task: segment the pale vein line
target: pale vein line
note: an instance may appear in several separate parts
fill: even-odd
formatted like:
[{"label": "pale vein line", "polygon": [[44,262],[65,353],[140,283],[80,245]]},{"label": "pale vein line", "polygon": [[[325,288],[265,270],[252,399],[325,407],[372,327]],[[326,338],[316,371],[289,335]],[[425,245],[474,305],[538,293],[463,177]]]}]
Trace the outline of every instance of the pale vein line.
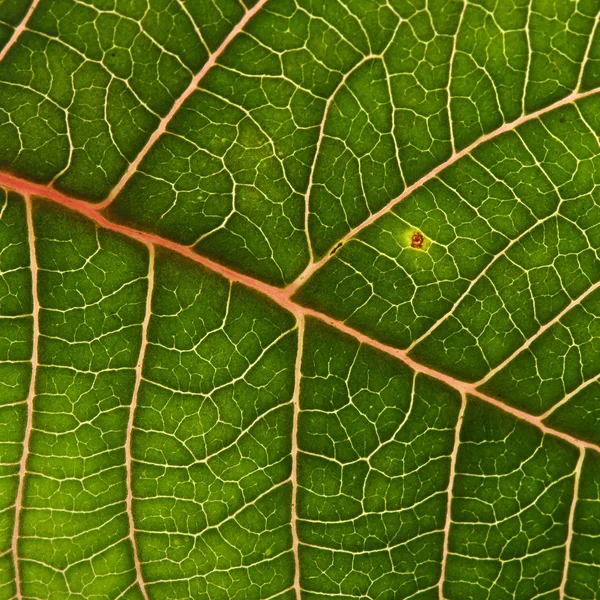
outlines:
[{"label": "pale vein line", "polygon": [[138,550],[134,534],[135,528],[132,506],[133,495],[132,488],[133,483],[131,446],[135,412],[137,405],[137,400],[142,379],[142,371],[147,343],[147,336],[148,326],[151,314],[151,303],[154,284],[154,268],[155,250],[153,245],[148,245],[149,256],[148,275],[148,287],[144,320],[142,324],[141,347],[136,368],[136,378],[129,412],[125,448],[126,457],[127,489],[126,506],[129,524],[129,537],[132,545],[134,558],[137,581],[145,600],[149,600],[142,574]]},{"label": "pale vein line", "polygon": [[461,395],[461,403],[455,431],[455,436],[450,468],[449,482],[447,492],[447,499],[446,520],[444,528],[444,539],[440,578],[438,583],[439,589],[439,598],[443,600],[443,585],[445,578],[447,563],[447,559],[449,551],[449,535],[451,523],[451,511],[453,484],[455,477],[456,461],[460,440],[460,433],[466,407],[466,396],[463,392]]},{"label": "pale vein line", "polygon": [[30,196],[25,198],[29,250],[30,248],[30,265],[32,277],[33,316],[33,324],[32,357],[31,364],[32,368],[30,384],[27,399],[27,418],[21,459],[19,469],[19,479],[17,495],[15,503],[15,513],[12,540],[12,553],[15,572],[15,579],[17,598],[21,600],[22,596],[19,568],[18,547],[21,514],[23,503],[24,482],[31,434],[33,423],[33,408],[38,362],[39,314],[40,308],[37,287],[37,263],[35,247],[35,238],[33,226],[32,203]]},{"label": "pale vein line", "polygon": [[4,47],[0,52],[0,61],[2,61],[8,52],[12,47],[15,43],[21,34],[26,28],[28,22],[31,16],[38,4],[40,0],[33,0],[33,1],[25,16],[19,25],[15,29],[11,37],[7,43]]},{"label": "pale vein line", "polygon": [[584,56],[582,60],[579,74],[575,90],[579,90],[581,86],[586,65],[589,59],[589,56],[593,41],[598,28],[599,20],[600,16],[600,12],[598,12],[595,19],[595,22],[591,30]]},{"label": "pale vein line", "polygon": [[325,135],[324,130],[331,106],[340,90],[345,86],[350,76],[369,60],[373,59],[382,58],[377,55],[370,54],[365,56],[344,75],[337,86],[327,100],[320,126],[319,132],[319,136],[317,141],[307,189],[305,195],[305,230],[311,262],[314,260],[314,256],[309,233],[310,197],[312,191],[317,162]]},{"label": "pale vein line", "polygon": [[[53,193],[50,197],[53,201],[89,218],[101,227],[121,234],[146,244],[165,248],[177,253],[232,281],[238,282],[267,296],[297,317],[301,315],[314,317],[368,345],[378,349],[401,360],[415,371],[426,374],[447,384],[461,392],[473,395],[522,420],[529,422],[548,434],[561,438],[576,446],[590,448],[600,452],[600,445],[583,441],[547,426],[539,418],[504,403],[479,391],[474,384],[465,382],[421,364],[408,356],[406,352],[382,343],[321,312],[299,305],[289,297],[289,290],[276,287],[231,269],[195,252],[189,247],[153,234],[142,232],[127,226],[112,222],[93,208],[86,202],[69,198],[58,193]],[[39,195],[45,193],[46,189],[42,186],[0,172],[0,185],[8,187],[21,193]]]},{"label": "pale vein line", "polygon": [[[210,57],[210,49],[206,43],[199,27],[195,20],[189,12],[188,8],[183,0],[176,0],[177,4],[185,14],[192,25],[201,44],[204,48]],[[243,8],[247,10],[245,6]]]},{"label": "pale vein line", "polygon": [[561,431],[552,428],[543,423],[541,419],[485,394],[476,388],[474,384],[460,380],[419,363],[407,355],[405,351],[394,348],[376,340],[346,325],[346,324],[317,311],[302,307],[298,307],[305,315],[314,317],[328,324],[336,329],[353,337],[360,342],[375,348],[395,357],[402,361],[415,371],[432,377],[452,387],[462,393],[472,395],[494,406],[518,419],[528,422],[547,434],[560,438],[575,446],[582,448],[590,448],[600,452],[600,446],[589,442],[583,441]]},{"label": "pale vein line", "polygon": [[137,170],[141,162],[158,138],[165,133],[167,126],[173,117],[185,101],[197,88],[199,83],[210,69],[215,65],[216,61],[225,50],[231,42],[240,32],[251,18],[263,7],[267,0],[259,0],[251,9],[246,12],[244,16],[232,30],[213,54],[208,59],[201,69],[192,80],[187,88],[177,99],[170,110],[153,132],[144,146],[130,165],[125,173],[120,180],[112,190],[107,199],[102,202],[93,205],[96,210],[100,210],[110,205],[126,184],[131,177]]},{"label": "pale vein line", "polygon": [[571,504],[568,521],[568,529],[567,538],[565,544],[565,552],[564,565],[561,584],[559,590],[559,598],[564,598],[566,585],[570,554],[570,550],[573,534],[574,517],[577,501],[581,472],[585,456],[585,452],[584,449],[580,448],[578,461],[575,470],[573,497]]},{"label": "pale vein line", "polygon": [[532,49],[530,37],[530,23],[532,11],[533,10],[530,1],[527,5],[527,17],[524,32],[526,37],[527,55],[527,61],[523,86],[523,91],[521,101],[521,110],[523,116],[526,111],[526,99],[531,67]]},{"label": "pale vein line", "polygon": [[298,446],[297,442],[298,432],[298,418],[300,407],[300,394],[301,372],[304,339],[305,321],[303,314],[297,317],[298,325],[298,337],[297,354],[295,366],[295,379],[293,397],[293,417],[292,446],[291,450],[292,456],[292,467],[291,478],[293,489],[291,512],[293,547],[293,552],[295,563],[294,588],[297,600],[301,600],[300,571],[299,548],[299,541],[297,527],[297,495],[298,491],[297,470],[297,462]]},{"label": "pale vein line", "polygon": [[564,316],[574,308],[578,306],[590,295],[600,287],[600,280],[588,288],[585,292],[567,304],[557,315],[540,327],[536,333],[531,336],[520,346],[503,361],[489,372],[486,376],[476,383],[477,386],[481,386],[491,379],[495,374],[501,370],[519,354],[531,346],[542,334],[559,321]]},{"label": "pale vein line", "polygon": [[600,379],[600,372],[598,375],[594,376],[590,379],[584,379],[581,384],[574,389],[570,392],[565,395],[564,398],[556,403],[540,416],[542,420],[546,419],[554,412],[560,407],[567,403],[571,398],[575,396],[579,393],[584,389],[596,382]]},{"label": "pale vein line", "polygon": [[447,107],[446,107],[448,118],[450,138],[452,154],[456,154],[456,147],[454,133],[454,128],[452,120],[452,114],[451,105],[452,97],[451,92],[452,80],[452,76],[455,58],[456,58],[458,37],[462,26],[468,3],[467,0],[463,0],[463,4],[456,32],[453,36],[453,44],[449,64],[447,92]]},{"label": "pale vein line", "polygon": [[[336,246],[342,245],[387,213],[397,204],[451,165],[472,152],[481,145],[505,133],[512,131],[523,124],[536,119],[550,112],[568,104],[595,94],[599,91],[600,87],[584,92],[574,92],[551,105],[519,118],[512,122],[505,124],[493,131],[479,138],[471,144],[452,156],[405,189],[402,193],[350,231],[336,242]],[[329,251],[319,261],[310,263],[299,277],[286,288],[291,296],[308,278],[331,258]]]}]

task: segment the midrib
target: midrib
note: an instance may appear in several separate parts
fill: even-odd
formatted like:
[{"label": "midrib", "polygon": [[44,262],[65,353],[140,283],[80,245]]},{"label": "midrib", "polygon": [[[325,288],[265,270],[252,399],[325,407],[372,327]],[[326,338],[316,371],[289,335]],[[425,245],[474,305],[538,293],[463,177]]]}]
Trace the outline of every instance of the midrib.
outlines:
[{"label": "midrib", "polygon": [[281,289],[227,267],[194,252],[192,248],[154,234],[139,231],[128,226],[112,222],[86,202],[63,195],[42,185],[36,184],[8,174],[0,173],[0,185],[27,196],[34,195],[43,197],[68,208],[94,221],[97,225],[148,245],[159,246],[185,257],[230,280],[244,285],[266,296],[283,308],[294,314],[298,320],[313,317],[367,345],[371,346],[402,361],[414,370],[432,377],[445,383],[465,394],[472,395],[508,413],[521,420],[527,421],[546,433],[556,436],[582,449],[590,448],[600,452],[600,445],[580,440],[570,435],[545,425],[541,419],[511,406],[479,391],[475,385],[461,380],[426,366],[409,357],[405,351],[384,344],[373,338],[350,327],[344,323],[316,310],[305,307],[292,300],[291,296],[295,290],[294,285]]}]

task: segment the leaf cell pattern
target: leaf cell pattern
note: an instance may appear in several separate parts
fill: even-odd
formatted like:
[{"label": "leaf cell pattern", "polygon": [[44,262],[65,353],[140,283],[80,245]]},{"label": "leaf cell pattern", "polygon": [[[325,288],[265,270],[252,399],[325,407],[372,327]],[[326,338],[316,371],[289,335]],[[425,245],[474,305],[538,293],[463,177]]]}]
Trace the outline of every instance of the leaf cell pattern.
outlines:
[{"label": "leaf cell pattern", "polygon": [[600,6],[597,0],[257,0],[30,0],[0,0],[0,599],[15,599],[399,600],[593,600],[600,595],[600,289],[600,208],[597,184],[600,167]]}]

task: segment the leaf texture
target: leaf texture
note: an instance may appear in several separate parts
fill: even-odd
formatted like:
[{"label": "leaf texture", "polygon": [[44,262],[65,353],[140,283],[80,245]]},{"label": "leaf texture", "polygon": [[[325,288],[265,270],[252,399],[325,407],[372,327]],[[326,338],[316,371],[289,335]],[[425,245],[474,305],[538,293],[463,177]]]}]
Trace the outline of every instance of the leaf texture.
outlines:
[{"label": "leaf texture", "polygon": [[600,597],[600,195],[600,37],[598,0],[327,0],[200,0],[0,0],[0,599],[421,600],[591,600]]}]

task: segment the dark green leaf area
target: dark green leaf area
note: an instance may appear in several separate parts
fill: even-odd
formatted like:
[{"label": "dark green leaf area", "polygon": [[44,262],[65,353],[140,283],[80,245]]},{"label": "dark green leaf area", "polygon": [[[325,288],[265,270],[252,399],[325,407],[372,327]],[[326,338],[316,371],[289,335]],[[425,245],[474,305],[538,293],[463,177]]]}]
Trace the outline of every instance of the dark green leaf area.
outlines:
[{"label": "dark green leaf area", "polygon": [[[569,399],[588,386],[600,371],[600,349],[597,345],[597,340],[600,336],[600,292],[596,291],[592,293],[549,328],[486,383],[482,390],[532,414],[541,415],[552,409],[559,402],[563,405],[567,401],[569,414],[573,404]],[[561,423],[553,418],[555,424]],[[590,403],[590,410],[594,407]]]},{"label": "dark green leaf area", "polygon": [[0,9],[0,50],[3,48],[13,35],[15,28],[22,20],[25,16],[33,0],[3,0]]},{"label": "dark green leaf area", "polygon": [[31,368],[27,361],[31,360],[32,346],[32,303],[30,258],[26,217],[23,200],[16,195],[2,190],[0,194],[0,378],[1,391],[0,403],[18,402],[24,399],[24,387],[28,384]]},{"label": "dark green leaf area", "polygon": [[310,202],[309,229],[312,248],[317,258],[322,257],[338,240],[400,193],[403,188],[393,131],[394,125],[393,110],[385,65],[380,59],[374,59],[359,65],[351,74],[330,105],[312,179]]},{"label": "dark green leaf area", "polygon": [[2,63],[0,71],[1,106],[5,115],[1,122],[4,143],[0,156],[2,166],[34,180],[45,182],[57,180],[58,186],[69,193],[93,199],[102,199],[119,178],[158,122],[157,115],[138,98],[123,77],[117,77],[106,70],[99,59],[87,60],[82,53],[68,44],[52,40],[45,34],[25,32]]},{"label": "dark green leaf area", "polygon": [[414,350],[415,358],[464,379],[475,381],[507,359],[521,346],[562,311],[579,303],[578,298],[600,279],[600,263],[597,248],[600,241],[596,225],[600,216],[600,208],[595,190],[594,174],[600,167],[600,147],[597,136],[600,126],[597,116],[599,104],[598,98],[590,98],[576,105],[551,112],[538,121],[527,123],[516,131],[560,197],[556,212],[547,216],[512,240],[511,244],[475,279],[468,292],[455,306],[448,317]]},{"label": "dark green leaf area", "polygon": [[[466,157],[420,188],[342,247],[295,295],[300,302],[332,315],[386,343],[405,348],[447,314],[469,287],[471,281],[478,277],[512,239],[534,228],[540,218],[548,217],[555,211],[559,200],[556,191],[523,143],[515,134],[508,134],[482,148],[471,157]],[[422,250],[411,248],[411,236],[417,230],[425,236]]]},{"label": "dark green leaf area", "polygon": [[[599,31],[594,25],[598,9],[595,0],[580,0],[576,3],[568,4],[560,2],[543,2],[535,6],[536,10],[532,11],[528,22],[529,30],[528,41],[531,46],[530,71],[525,106],[525,111],[530,112],[552,103],[575,89],[583,61],[586,56],[586,50],[591,36],[597,42]],[[588,75],[588,81],[593,78]]]},{"label": "dark green leaf area", "polygon": [[244,373],[271,353],[279,354],[279,344],[294,326],[294,320],[291,315],[244,288],[206,270],[192,262],[159,252],[156,264],[156,272],[148,337],[149,341],[145,356],[144,375],[152,381],[182,392],[207,394],[216,388],[243,377]]},{"label": "dark green leaf area", "polygon": [[[593,35],[594,21],[597,11],[596,2],[586,0],[571,5],[559,2],[537,3],[533,6],[511,1],[498,3],[493,7],[470,3],[466,5],[456,37],[456,47],[450,88],[451,98],[450,108],[456,146],[461,149],[484,134],[523,115],[548,105],[575,90],[589,39]],[[593,68],[589,60],[585,79],[591,84],[594,78],[589,71]]]},{"label": "dark green leaf area", "polygon": [[600,557],[597,540],[600,535],[600,455],[596,452],[588,451],[584,461],[579,488],[577,505],[574,516],[573,537],[571,544],[570,559],[565,598],[583,600],[595,600],[600,586]]},{"label": "dark green leaf area", "polygon": [[95,372],[135,366],[141,345],[141,324],[145,314],[148,262],[148,253],[143,247],[109,231],[96,228],[93,223],[44,203],[35,211],[35,226],[38,233],[36,244],[38,268],[38,291],[44,302],[39,318],[44,344],[40,346],[40,361],[46,365],[57,365]]},{"label": "dark green leaf area", "polygon": [[4,190],[0,190],[0,316],[13,317],[32,313],[32,307],[30,256],[24,201],[13,193],[8,193]]},{"label": "dark green leaf area", "polygon": [[[240,107],[238,99],[223,98],[220,89],[230,90],[228,71],[217,71],[211,78],[217,91],[195,92],[170,125],[169,132],[160,138],[111,209],[116,218],[141,226],[188,245],[195,245],[199,252],[277,284],[289,283],[304,267],[308,259],[303,226],[303,197],[294,189],[290,171],[297,169],[293,166],[295,146],[302,147],[316,137],[313,99],[302,93],[295,93],[289,83],[281,86],[268,85],[265,92],[251,81],[246,85],[249,98],[256,97],[251,108]],[[303,119],[314,126],[295,141],[281,140],[283,147],[279,147],[279,135],[290,130],[289,123],[296,113],[303,113]],[[272,140],[266,127],[267,122],[280,133]],[[280,109],[270,107],[271,96]]]},{"label": "dark green leaf area", "polygon": [[[0,164],[24,176],[43,182],[55,181],[57,187],[71,194],[94,200],[105,198],[166,113],[207,59],[209,54],[242,16],[241,7],[231,0],[218,3],[203,2],[201,14],[192,2],[166,3],[162,1],[103,3],[74,3],[67,0],[41,0],[23,33],[2,62],[0,70],[0,132],[3,142],[0,152]],[[192,17],[203,23],[199,28]]]},{"label": "dark green leaf area", "polygon": [[454,482],[447,576],[444,590],[449,598],[531,598],[552,592],[547,598],[555,597],[563,576],[569,513],[573,496],[578,450],[563,441],[543,433],[537,428],[470,397],[461,430]]},{"label": "dark green leaf area", "polygon": [[33,418],[25,482],[19,548],[23,595],[34,597],[58,597],[79,594],[82,598],[108,594],[109,590],[129,588],[136,580],[125,505],[126,491],[125,450],[127,421],[134,387],[135,371],[141,344],[141,329],[147,291],[148,253],[142,246],[115,234],[95,227],[91,222],[36,200],[33,215],[38,276],[39,321],[40,329]]},{"label": "dark green leaf area", "polygon": [[456,45],[450,89],[451,96],[450,107],[455,127],[455,142],[458,148],[463,148],[484,134],[521,115],[528,66],[527,61],[529,46],[525,29],[529,16],[528,6],[512,1],[496,4],[490,13],[491,5],[466,4],[456,39]]},{"label": "dark green leaf area", "polygon": [[383,598],[408,597],[436,586],[440,575],[450,462],[459,407],[459,394],[439,382],[414,373],[403,364],[315,321],[308,320],[302,366],[303,376],[298,436],[298,529],[300,542],[301,586],[317,598],[321,593],[345,597]]},{"label": "dark green leaf area", "polygon": [[448,97],[444,88],[448,85],[452,52],[452,38],[458,29],[461,7],[460,3],[443,0],[437,2],[435,9],[427,12],[425,2],[409,3],[397,0],[393,4],[393,8],[401,18],[384,58],[389,77],[393,101],[396,110],[394,132],[398,140],[398,156],[404,178],[408,184],[413,183],[452,154],[450,126],[450,118],[447,112]]},{"label": "dark green leaf area", "polygon": [[12,559],[11,553],[3,553],[0,557],[0,593],[3,600],[8,600],[14,597],[15,586],[14,577],[14,565]]},{"label": "dark green leaf area", "polygon": [[293,316],[253,293],[176,256],[162,252],[157,255],[148,338],[133,435],[134,477],[134,511],[142,570],[152,598],[208,597],[213,598],[270,598],[292,586],[294,571],[291,532],[291,455],[293,407],[294,367],[298,341]]}]

